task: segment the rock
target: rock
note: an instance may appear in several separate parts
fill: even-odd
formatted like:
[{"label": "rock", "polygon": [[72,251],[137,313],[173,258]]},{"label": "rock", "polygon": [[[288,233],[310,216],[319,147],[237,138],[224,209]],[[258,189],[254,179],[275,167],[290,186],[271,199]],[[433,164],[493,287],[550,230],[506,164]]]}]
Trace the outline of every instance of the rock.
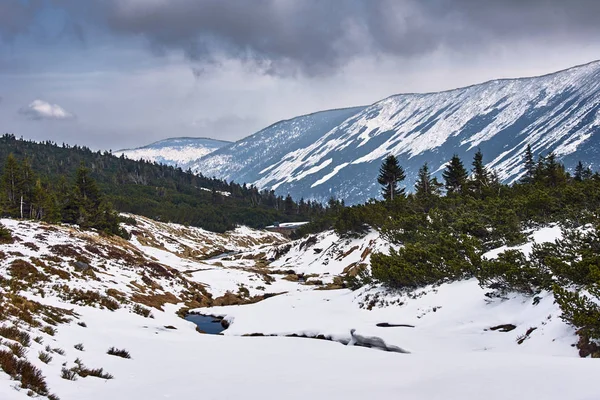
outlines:
[{"label": "rock", "polygon": [[351,329],[351,340],[347,345],[352,345],[372,348],[376,348],[382,350],[392,352],[396,352],[405,354],[409,354],[410,352],[397,346],[387,344],[382,338],[374,336],[364,336],[357,334],[355,329]]},{"label": "rock", "polygon": [[78,271],[80,272],[84,272],[91,269],[92,267],[88,264],[84,262],[80,261],[77,261],[73,263],[74,268]]},{"label": "rock", "polygon": [[497,330],[501,332],[509,332],[517,328],[516,327],[516,326],[512,324],[503,324],[501,325],[500,325],[488,328],[491,329],[489,330],[495,331]]}]

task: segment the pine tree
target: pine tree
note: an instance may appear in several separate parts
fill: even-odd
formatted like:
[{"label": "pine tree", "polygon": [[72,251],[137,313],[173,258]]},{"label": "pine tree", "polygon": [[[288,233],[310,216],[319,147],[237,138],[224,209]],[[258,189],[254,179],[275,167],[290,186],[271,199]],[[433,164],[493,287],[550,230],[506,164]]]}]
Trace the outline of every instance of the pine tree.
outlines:
[{"label": "pine tree", "polygon": [[288,194],[285,199],[284,202],[284,210],[287,215],[293,215],[295,212],[295,204],[290,194]]},{"label": "pine tree", "polygon": [[472,180],[474,189],[476,194],[481,197],[483,194],[484,188],[488,187],[490,178],[489,174],[483,162],[483,154],[479,148],[474,157],[474,159],[472,164],[473,168],[472,170],[473,174]]},{"label": "pine tree", "polygon": [[534,159],[530,144],[528,144],[525,152],[524,161],[525,174],[522,176],[521,181],[523,183],[533,183],[535,179],[536,164]]},{"label": "pine tree", "polygon": [[397,158],[393,155],[388,155],[380,168],[378,179],[378,183],[383,186],[382,191],[384,199],[393,201],[395,198],[404,196],[404,188],[398,190],[398,183],[402,182],[405,178],[405,173],[403,168],[399,164]]},{"label": "pine tree", "polygon": [[422,203],[427,203],[433,198],[439,196],[439,191],[441,184],[438,182],[436,177],[432,177],[430,173],[429,168],[427,162],[418,170],[418,177],[417,181],[415,185],[415,197]]},{"label": "pine tree", "polygon": [[566,183],[567,178],[564,166],[556,161],[556,155],[553,153],[551,153],[547,156],[544,168],[545,170],[545,177],[548,185],[552,187],[556,187]]},{"label": "pine tree", "polygon": [[458,155],[455,154],[451,159],[445,170],[442,175],[444,179],[445,183],[445,187],[448,194],[453,194],[462,192],[465,190],[467,182],[468,174],[463,164]]},{"label": "pine tree", "polygon": [[575,169],[574,180],[580,182],[589,179],[594,175],[589,167],[584,167],[584,166],[581,161],[579,161]]},{"label": "pine tree", "polygon": [[0,198],[2,201],[2,205],[5,212],[12,216],[16,216],[18,212],[18,206],[19,198],[18,187],[20,175],[19,163],[12,153],[8,155],[5,163],[4,170],[1,181],[2,195]]}]

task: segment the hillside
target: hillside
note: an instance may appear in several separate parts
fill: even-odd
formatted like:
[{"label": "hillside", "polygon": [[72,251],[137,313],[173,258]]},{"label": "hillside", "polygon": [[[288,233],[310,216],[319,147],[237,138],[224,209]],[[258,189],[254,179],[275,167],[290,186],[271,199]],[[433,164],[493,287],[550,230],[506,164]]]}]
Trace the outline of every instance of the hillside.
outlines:
[{"label": "hillside", "polygon": [[523,172],[521,162],[525,147],[530,144],[536,156],[554,152],[569,170],[579,161],[593,168],[598,167],[597,154],[599,150],[600,61],[548,75],[531,78],[496,80],[464,88],[437,93],[395,95],[367,107],[319,113],[281,122],[241,141],[232,144],[189,164],[193,170],[208,175],[251,184],[293,196],[323,200],[333,195],[353,205],[378,196],[378,186],[374,178],[383,158],[389,154],[396,154],[407,173],[406,186],[411,191],[418,171],[425,161],[438,174],[453,154],[457,154],[464,160],[470,160],[478,147],[483,151],[487,166],[496,168],[503,182],[512,182]]},{"label": "hillside", "polygon": [[[269,191],[260,191],[255,188],[193,174],[172,166],[128,159],[123,156],[119,157],[107,152],[94,152],[84,147],[63,145],[59,146],[51,142],[40,143],[18,139],[13,135],[6,134],[0,137],[0,174],[2,174],[9,155],[13,154],[21,163],[25,162],[40,179],[42,187],[50,188],[54,192],[65,192],[68,184],[74,180],[78,169],[82,164],[89,168],[91,177],[97,181],[101,190],[118,211],[134,213],[167,222],[176,222],[221,232],[241,225],[264,227],[276,221],[286,222],[308,220],[312,214],[323,212],[321,204],[297,204],[290,198],[285,199]],[[29,184],[36,185],[35,181],[28,177]],[[4,184],[0,189],[5,190]]]},{"label": "hillside", "polygon": [[[290,243],[279,235],[242,228],[225,236],[129,215],[135,225],[124,226],[132,235],[131,241],[101,236],[69,227],[3,219],[15,242],[0,244],[0,300],[2,304],[0,358],[4,371],[11,372],[6,363],[18,351],[21,364],[27,362],[40,372],[36,384],[23,389],[18,374],[13,381],[6,372],[0,372],[0,397],[8,399],[27,399],[29,389],[52,399],[188,398],[198,394],[198,376],[210,383],[201,389],[205,398],[221,398],[226,387],[228,396],[270,399],[320,397],[354,399],[400,392],[411,398],[431,398],[441,390],[447,398],[479,399],[482,393],[493,400],[524,396],[554,400],[595,398],[593,379],[600,371],[598,363],[577,358],[575,330],[559,318],[560,312],[550,292],[542,292],[537,299],[515,293],[490,299],[474,278],[394,293],[377,286],[354,291],[336,288],[335,284],[358,263],[370,266],[370,253],[385,249],[387,242],[374,231],[353,240],[328,232]],[[231,324],[222,335],[199,334],[192,323],[181,318],[190,307],[203,314],[222,316]],[[339,344],[351,342],[351,328],[359,335],[381,337],[389,345],[405,348],[410,355]],[[533,242],[547,242],[561,236],[556,226],[530,232],[529,242],[520,247],[526,252]],[[207,259],[207,254],[227,252],[227,256]],[[378,327],[382,323],[408,325],[403,327]],[[317,337],[330,340],[312,340],[288,336]],[[331,386],[333,380],[344,384]]]},{"label": "hillside", "polygon": [[182,167],[192,161],[211,153],[220,148],[229,144],[230,142],[206,138],[179,137],[181,138],[171,138],[155,142],[145,146],[132,149],[128,149],[118,150],[115,154],[119,157],[122,153],[126,157],[133,160],[142,160],[174,166],[178,166]]}]

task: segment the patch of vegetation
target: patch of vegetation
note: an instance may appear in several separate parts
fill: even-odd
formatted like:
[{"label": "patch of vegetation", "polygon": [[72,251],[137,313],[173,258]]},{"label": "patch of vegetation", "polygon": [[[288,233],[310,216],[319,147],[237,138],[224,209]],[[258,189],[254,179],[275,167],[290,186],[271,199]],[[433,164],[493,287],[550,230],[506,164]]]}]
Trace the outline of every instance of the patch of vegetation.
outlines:
[{"label": "patch of vegetation", "polygon": [[5,226],[0,223],[0,244],[8,244],[13,243],[14,239],[12,237],[10,230],[8,230]]},{"label": "patch of vegetation", "polygon": [[61,286],[55,286],[54,288],[59,292],[59,296],[64,300],[78,305],[94,307],[106,308],[111,311],[114,311],[120,308],[120,303],[110,297],[93,290],[71,289],[66,285]]},{"label": "patch of vegetation", "polygon": [[[13,135],[7,134],[0,137],[0,165],[4,166],[2,174],[7,177],[0,185],[0,203],[5,203],[4,214],[21,218],[20,201],[22,195],[24,200],[23,217],[53,222],[60,221],[77,224],[85,228],[94,228],[104,232],[124,236],[129,235],[119,227],[119,222],[132,222],[122,220],[114,210],[140,215],[160,220],[201,227],[212,231],[223,232],[241,224],[257,228],[261,228],[274,222],[306,221],[325,212],[326,207],[315,201],[295,201],[290,197],[278,196],[272,191],[206,177],[174,167],[143,161],[136,161],[116,156],[109,152],[93,152],[86,147],[61,145],[50,142],[39,143],[18,139]],[[12,186],[6,182],[19,182]]]},{"label": "patch of vegetation", "polygon": [[133,305],[132,310],[135,314],[137,314],[146,318],[152,318],[152,314],[151,310],[137,303]]},{"label": "patch of vegetation", "polygon": [[80,351],[84,351],[84,345],[81,343],[79,343],[74,345],[74,348]]},{"label": "patch of vegetation", "polygon": [[64,380],[76,381],[78,376],[77,372],[74,370],[63,367],[61,370],[61,378],[66,379]]},{"label": "patch of vegetation", "polygon": [[0,336],[1,336],[7,339],[13,340],[21,344],[23,346],[28,348],[31,344],[31,338],[30,334],[24,331],[20,330],[15,326],[0,326]]},{"label": "patch of vegetation", "polygon": [[43,363],[47,364],[51,362],[53,358],[50,354],[46,352],[40,351],[38,355],[38,357]]},{"label": "patch of vegetation", "polygon": [[114,347],[111,347],[107,352],[107,354],[123,358],[130,359],[131,357],[130,353],[127,350],[123,349],[118,349]]},{"label": "patch of vegetation", "polygon": [[20,381],[22,389],[28,389],[40,396],[45,396],[49,395],[49,391],[43,375],[40,370],[27,361],[28,360],[18,358],[10,352],[5,350],[0,350],[0,366],[4,372],[8,374],[12,379]]},{"label": "patch of vegetation", "polygon": [[90,369],[84,365],[81,359],[77,358],[75,361],[76,366],[70,369],[74,372],[79,376],[84,378],[89,376],[96,377],[103,379],[112,379],[115,377],[110,374],[103,371],[103,368]]}]

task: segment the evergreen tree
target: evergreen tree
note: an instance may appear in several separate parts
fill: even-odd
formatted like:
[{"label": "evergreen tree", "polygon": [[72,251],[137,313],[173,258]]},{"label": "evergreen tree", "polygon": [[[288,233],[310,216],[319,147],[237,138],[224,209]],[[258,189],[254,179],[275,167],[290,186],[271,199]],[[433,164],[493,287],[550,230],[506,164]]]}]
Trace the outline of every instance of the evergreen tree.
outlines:
[{"label": "evergreen tree", "polygon": [[521,179],[521,183],[533,183],[535,179],[536,166],[530,144],[528,144],[525,153],[524,159],[524,163],[525,173]]},{"label": "evergreen tree", "polygon": [[427,162],[418,170],[418,177],[417,181],[415,185],[415,196],[419,202],[427,206],[428,206],[431,200],[436,197],[440,196],[439,190],[441,186],[436,177],[432,177]]},{"label": "evergreen tree", "polygon": [[287,215],[291,215],[295,213],[295,204],[290,194],[288,194],[285,199],[284,202],[284,210]]},{"label": "evergreen tree", "polygon": [[474,157],[474,159],[472,164],[473,168],[472,170],[473,176],[472,180],[475,193],[480,197],[482,196],[485,188],[489,186],[490,176],[483,162],[483,154],[479,148]]},{"label": "evergreen tree", "polygon": [[467,182],[468,174],[463,164],[458,155],[455,154],[451,159],[445,170],[442,175],[444,179],[445,183],[445,187],[448,194],[453,194],[462,192],[465,190]]},{"label": "evergreen tree", "polygon": [[393,155],[388,155],[380,168],[378,179],[378,183],[382,185],[382,192],[384,199],[393,201],[397,197],[404,197],[404,188],[399,189],[397,185],[405,179],[405,173],[403,168],[399,164],[397,158]]},{"label": "evergreen tree", "polygon": [[581,182],[581,181],[589,179],[594,175],[589,167],[584,167],[584,166],[581,161],[579,161],[575,169],[575,173],[574,177],[575,181]]},{"label": "evergreen tree", "polygon": [[545,177],[547,184],[551,187],[556,187],[562,185],[566,183],[567,178],[564,166],[556,161],[556,155],[553,153],[551,153],[547,156],[544,167]]},{"label": "evergreen tree", "polygon": [[2,204],[4,211],[10,215],[15,216],[17,215],[19,196],[18,187],[20,176],[19,163],[12,153],[10,153],[7,158],[4,167],[4,169],[1,181],[2,195]]}]

